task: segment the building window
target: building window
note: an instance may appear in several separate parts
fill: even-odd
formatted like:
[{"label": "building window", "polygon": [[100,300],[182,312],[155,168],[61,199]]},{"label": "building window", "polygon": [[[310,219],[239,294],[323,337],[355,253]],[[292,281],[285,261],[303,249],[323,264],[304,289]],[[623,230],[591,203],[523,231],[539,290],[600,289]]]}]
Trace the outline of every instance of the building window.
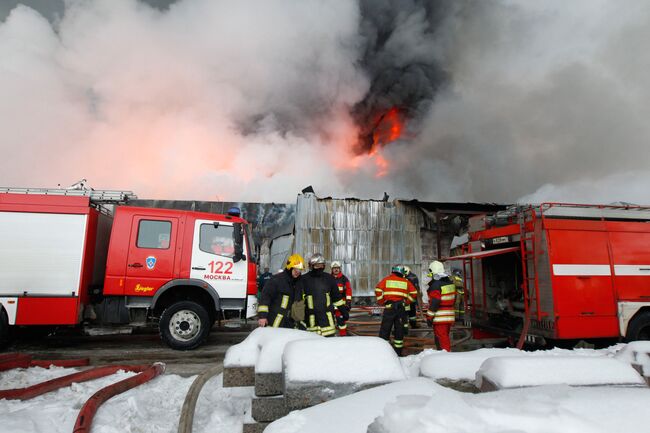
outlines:
[{"label": "building window", "polygon": [[137,242],[136,244],[138,248],[159,249],[168,249],[170,245],[171,229],[172,225],[170,221],[141,220],[139,223]]}]

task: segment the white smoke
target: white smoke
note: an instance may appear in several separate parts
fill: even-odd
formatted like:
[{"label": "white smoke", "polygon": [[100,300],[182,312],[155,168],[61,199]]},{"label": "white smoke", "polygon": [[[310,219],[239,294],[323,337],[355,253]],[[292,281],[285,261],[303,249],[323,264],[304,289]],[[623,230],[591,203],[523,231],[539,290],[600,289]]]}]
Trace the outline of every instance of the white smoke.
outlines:
[{"label": "white smoke", "polygon": [[[353,1],[287,0],[181,0],[160,11],[135,0],[68,0],[59,20],[53,23],[28,7],[18,6],[0,26],[0,185],[49,186],[87,178],[94,187],[132,189],[146,198],[270,201],[292,202],[301,188],[311,183],[319,195],[380,197],[385,190],[394,196],[427,200],[478,201],[555,200],[650,203],[650,192],[640,184],[650,178],[650,153],[646,150],[650,129],[650,51],[644,48],[650,37],[650,3],[644,0],[586,0],[533,2],[526,0],[455,1],[433,31],[424,24],[420,2],[404,0],[393,35],[383,47],[382,63],[394,52],[396,69],[408,59],[427,65],[433,57],[449,77],[448,84],[437,92],[430,106],[418,104],[417,132],[382,149],[378,155],[353,156],[359,128],[349,113],[369,92],[371,75],[361,62],[369,43],[360,5]],[[404,91],[417,91],[405,82]]]},{"label": "white smoke", "polygon": [[353,141],[357,131],[348,114],[351,105],[361,98],[369,83],[357,66],[359,9],[353,2],[326,3],[321,1],[259,0],[236,2],[189,0],[177,2],[163,12],[133,0],[69,1],[61,20],[54,25],[25,5],[15,8],[0,27],[0,150],[5,155],[0,182],[6,185],[49,186],[87,178],[94,187],[134,189],[141,197],[238,200],[293,201],[300,188],[310,183],[323,192],[327,187],[341,193],[335,161],[346,156],[346,143]]}]

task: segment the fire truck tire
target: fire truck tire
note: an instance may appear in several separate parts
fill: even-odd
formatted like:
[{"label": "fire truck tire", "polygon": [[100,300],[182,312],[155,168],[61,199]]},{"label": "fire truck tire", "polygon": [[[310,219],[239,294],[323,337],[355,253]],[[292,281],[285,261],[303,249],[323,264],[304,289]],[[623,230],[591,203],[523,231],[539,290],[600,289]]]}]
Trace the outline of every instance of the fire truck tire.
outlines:
[{"label": "fire truck tire", "polygon": [[159,324],[159,328],[161,339],[171,348],[175,350],[191,350],[196,348],[202,344],[207,338],[212,324],[208,313],[202,305],[192,301],[181,301],[173,304],[164,310],[161,316]]},{"label": "fire truck tire", "polygon": [[10,340],[10,329],[7,315],[4,308],[0,307],[0,349],[4,348],[9,344]]},{"label": "fire truck tire", "polygon": [[635,316],[629,323],[626,338],[627,341],[650,340],[650,311],[642,311]]}]

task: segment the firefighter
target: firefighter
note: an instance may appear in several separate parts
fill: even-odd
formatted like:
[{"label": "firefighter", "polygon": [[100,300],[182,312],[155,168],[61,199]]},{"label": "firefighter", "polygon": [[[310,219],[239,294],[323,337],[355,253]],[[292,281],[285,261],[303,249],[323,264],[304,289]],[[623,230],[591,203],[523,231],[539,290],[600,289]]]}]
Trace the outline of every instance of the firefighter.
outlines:
[{"label": "firefighter", "polygon": [[272,278],[273,274],[269,271],[269,267],[268,266],[264,268],[264,273],[260,274],[257,280],[258,290],[258,298],[260,297],[263,290],[265,284]]},{"label": "firefighter", "polygon": [[[341,271],[341,264],[338,260],[331,263],[331,273],[336,281],[340,295],[345,299],[345,303],[348,311],[351,309],[352,293],[351,285],[349,280]],[[340,336],[347,336],[347,327],[346,322],[340,310],[336,309],[335,313],[337,325]]]},{"label": "firefighter", "polygon": [[[408,320],[405,324],[405,334],[408,335],[408,329],[409,327],[414,329],[418,327],[416,313],[417,313],[418,299],[418,295],[415,299],[412,304],[406,305],[407,316],[408,314]],[[419,296],[420,292],[419,280],[416,274],[411,271],[410,267],[404,266],[405,277],[411,282],[416,289]]]},{"label": "firefighter", "polygon": [[405,270],[400,266],[393,266],[391,274],[380,281],[375,288],[375,294],[377,299],[377,303],[384,306],[384,311],[379,332],[379,337],[389,341],[392,328],[394,336],[393,346],[396,353],[401,356],[404,343],[404,322],[408,321],[405,306],[411,304],[416,299],[417,291],[410,281],[404,278]]},{"label": "firefighter", "polygon": [[348,309],[345,304],[345,300],[340,294],[336,281],[332,275],[324,272],[325,264],[325,259],[321,253],[315,253],[309,260],[310,271],[302,277],[306,310],[305,308],[306,331],[314,332],[327,337],[335,335],[336,331],[336,327],[334,318],[336,309],[340,311],[342,316],[346,322],[349,317]]},{"label": "firefighter", "polygon": [[298,254],[292,254],[287,261],[283,271],[273,276],[264,286],[258,307],[258,325],[264,327],[269,325],[273,327],[293,328],[295,323],[291,317],[291,310],[294,300],[299,300],[302,296],[301,274],[304,269],[304,259]]},{"label": "firefighter", "polygon": [[429,307],[427,313],[427,322],[433,329],[436,342],[439,349],[451,352],[450,331],[455,319],[454,307],[456,294],[456,287],[445,271],[444,266],[440,261],[433,261],[429,266],[429,275],[431,278],[427,292],[429,299]]},{"label": "firefighter", "polygon": [[465,300],[464,283],[460,269],[452,269],[452,280],[456,287],[455,313],[456,313],[461,321],[464,317],[465,309]]}]

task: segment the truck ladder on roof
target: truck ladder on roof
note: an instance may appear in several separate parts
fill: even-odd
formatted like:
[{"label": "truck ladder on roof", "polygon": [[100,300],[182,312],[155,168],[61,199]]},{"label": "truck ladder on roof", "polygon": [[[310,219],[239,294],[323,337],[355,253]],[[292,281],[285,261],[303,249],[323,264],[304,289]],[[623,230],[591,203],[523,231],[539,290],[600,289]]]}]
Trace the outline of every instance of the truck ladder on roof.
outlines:
[{"label": "truck ladder on roof", "polygon": [[106,190],[98,190],[83,188],[84,189],[72,188],[24,188],[0,187],[0,193],[21,194],[53,195],[62,196],[76,196],[89,197],[91,203],[98,205],[115,204],[123,204],[131,200],[138,198],[132,191]]},{"label": "truck ladder on roof", "polygon": [[536,265],[537,260],[536,253],[536,238],[535,234],[537,215],[537,209],[533,207],[521,209],[519,214],[520,236],[520,245],[522,265],[522,277],[523,281],[522,288],[524,299],[525,316],[521,334],[517,344],[518,349],[522,348],[527,336],[530,323],[533,312],[531,311],[534,307],[537,320],[541,319],[540,303],[539,298],[539,283]]}]

